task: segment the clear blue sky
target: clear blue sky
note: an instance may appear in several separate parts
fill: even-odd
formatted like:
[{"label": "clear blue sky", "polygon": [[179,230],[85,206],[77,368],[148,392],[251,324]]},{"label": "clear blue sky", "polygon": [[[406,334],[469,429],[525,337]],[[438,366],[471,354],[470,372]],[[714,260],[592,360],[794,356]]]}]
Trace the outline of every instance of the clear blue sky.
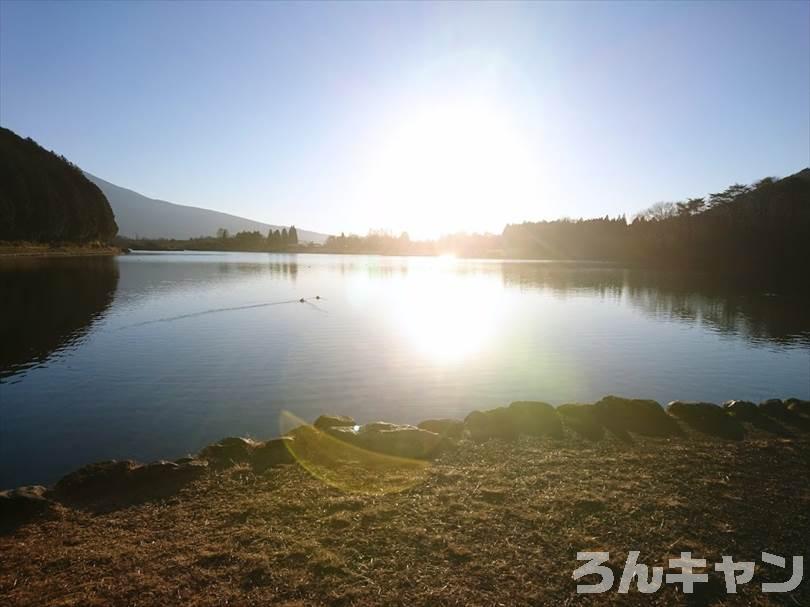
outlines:
[{"label": "clear blue sky", "polygon": [[2,2],[0,8],[0,124],[53,149],[100,177],[154,197],[211,208],[270,222],[330,232],[383,228],[423,237],[455,229],[500,231],[505,222],[634,212],[656,201],[680,199],[769,175],[785,175],[810,165],[810,2],[800,2],[460,3],[242,3]]}]

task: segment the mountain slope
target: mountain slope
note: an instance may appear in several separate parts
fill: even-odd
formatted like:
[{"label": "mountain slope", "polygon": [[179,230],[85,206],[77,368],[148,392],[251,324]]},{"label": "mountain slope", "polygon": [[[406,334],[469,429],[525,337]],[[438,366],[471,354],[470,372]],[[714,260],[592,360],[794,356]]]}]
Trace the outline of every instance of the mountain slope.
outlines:
[{"label": "mountain slope", "polygon": [[46,150],[29,138],[24,139],[8,129],[0,127],[0,240],[23,240],[39,242],[85,242],[98,240],[107,241],[115,236],[117,228],[110,206],[99,188],[85,177],[79,169],[62,156]]},{"label": "mountain slope", "polygon": [[[214,236],[220,228],[226,229],[232,234],[242,231],[260,231],[264,236],[270,228],[279,229],[286,226],[276,226],[216,211],[149,198],[133,191],[108,182],[85,171],[87,178],[97,185],[106,196],[115,214],[120,234],[127,237],[184,239],[201,236]],[[299,241],[322,243],[328,236],[324,234],[298,229]]]}]

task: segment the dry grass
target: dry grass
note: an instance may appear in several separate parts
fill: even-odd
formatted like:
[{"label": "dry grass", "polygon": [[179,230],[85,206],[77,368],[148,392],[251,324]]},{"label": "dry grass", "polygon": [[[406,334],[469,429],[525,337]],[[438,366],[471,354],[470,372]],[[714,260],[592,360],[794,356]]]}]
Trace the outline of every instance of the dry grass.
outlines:
[{"label": "dry grass", "polygon": [[779,571],[758,567],[755,579],[730,597],[711,583],[689,602],[670,585],[652,595],[610,593],[588,597],[577,595],[572,577],[578,550],[609,550],[619,574],[628,550],[640,550],[643,563],[658,564],[686,549],[713,562],[724,554],[755,561],[763,550],[787,556],[803,553],[810,544],[810,440],[756,437],[740,442],[721,442],[691,435],[677,439],[638,439],[632,446],[608,440],[593,444],[570,437],[563,441],[523,438],[513,444],[495,440],[479,445],[467,442],[430,464],[419,483],[398,493],[348,494],[313,477],[298,465],[285,465],[256,476],[245,467],[209,474],[170,498],[104,513],[59,509],[52,518],[30,523],[0,538],[0,605],[448,605],[687,604],[810,605],[810,582],[806,581],[790,595],[760,595],[762,577],[778,580]]}]

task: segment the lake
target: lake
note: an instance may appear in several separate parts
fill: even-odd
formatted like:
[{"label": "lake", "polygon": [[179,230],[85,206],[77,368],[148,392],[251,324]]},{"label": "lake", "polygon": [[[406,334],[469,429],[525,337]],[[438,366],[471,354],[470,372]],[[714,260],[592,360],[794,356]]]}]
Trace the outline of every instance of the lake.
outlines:
[{"label": "lake", "polygon": [[33,483],[51,483],[81,464],[111,458],[146,460],[181,457],[229,434],[267,438],[277,434],[282,410],[309,421],[324,412],[348,414],[362,422],[379,419],[412,423],[435,417],[464,417],[469,411],[519,400],[541,400],[556,404],[594,401],[607,394],[652,398],[664,403],[676,399],[722,401],[733,398],[758,401],[770,397],[810,397],[810,299],[806,296],[743,290],[720,285],[717,281],[589,264],[365,256],[216,253],[137,253],[116,258],[0,259],[0,488]]}]

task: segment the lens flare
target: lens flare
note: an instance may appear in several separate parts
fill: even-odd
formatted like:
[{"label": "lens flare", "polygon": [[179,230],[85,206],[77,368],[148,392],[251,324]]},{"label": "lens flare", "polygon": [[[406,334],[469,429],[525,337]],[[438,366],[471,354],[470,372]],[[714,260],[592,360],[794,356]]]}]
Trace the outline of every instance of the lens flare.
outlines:
[{"label": "lens flare", "polygon": [[288,411],[281,411],[280,426],[283,434],[295,438],[287,446],[296,461],[314,477],[329,485],[348,493],[375,495],[399,492],[414,486],[423,480],[429,468],[429,462],[391,456],[366,450],[342,441],[308,424]]}]

